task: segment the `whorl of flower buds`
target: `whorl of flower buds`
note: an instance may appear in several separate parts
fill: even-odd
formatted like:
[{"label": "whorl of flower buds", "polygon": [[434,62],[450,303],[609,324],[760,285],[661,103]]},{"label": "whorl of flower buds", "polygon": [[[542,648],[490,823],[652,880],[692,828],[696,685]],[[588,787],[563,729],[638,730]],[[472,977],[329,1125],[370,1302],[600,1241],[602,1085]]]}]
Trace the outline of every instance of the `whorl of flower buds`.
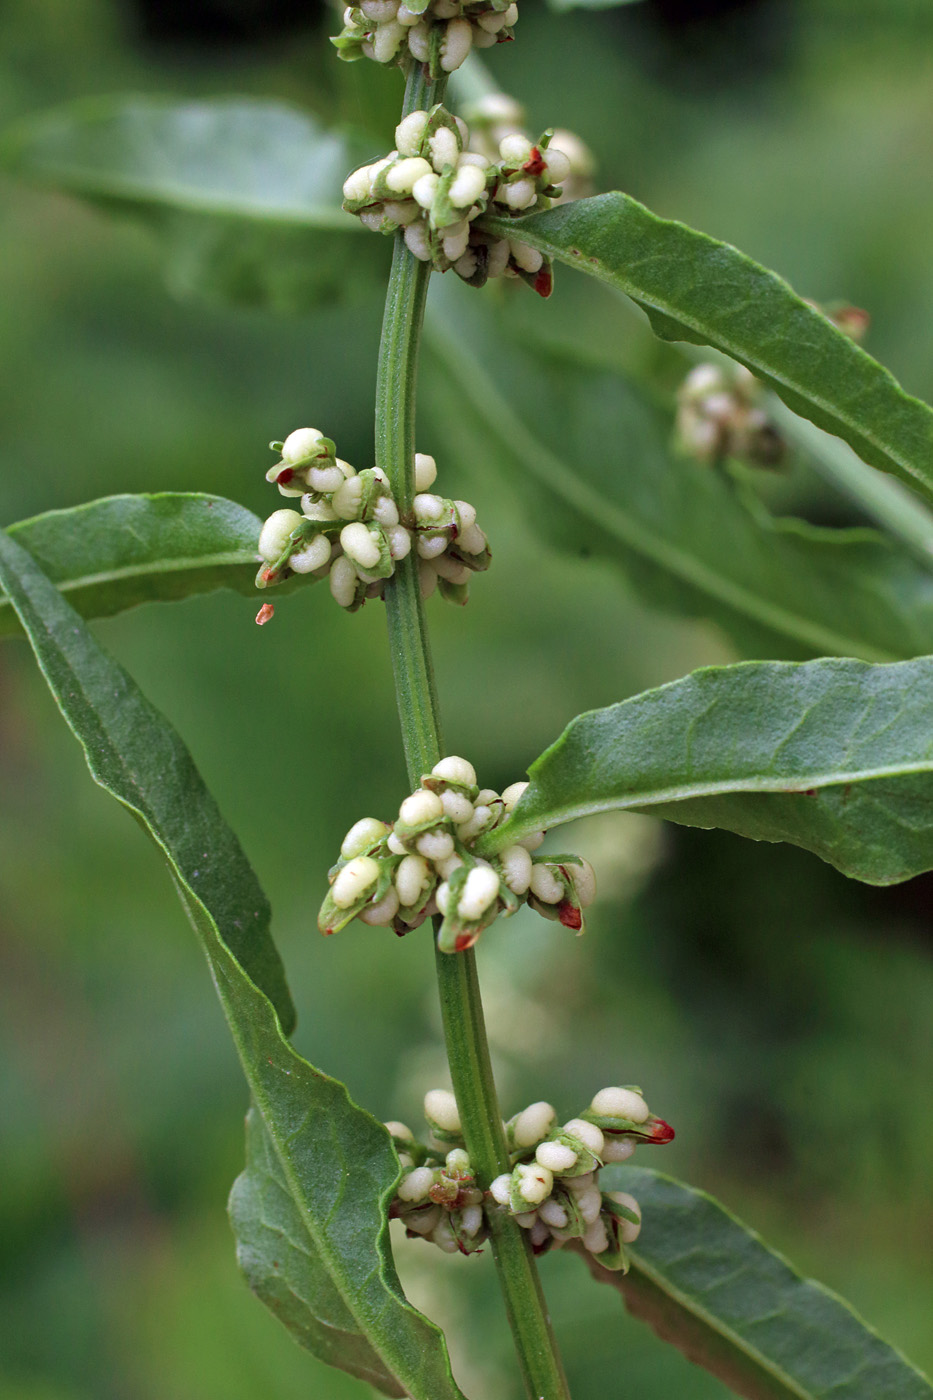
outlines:
[{"label": "whorl of flower buds", "polygon": [[485,233],[475,223],[487,211],[502,217],[515,217],[551,207],[561,195],[561,182],[571,172],[568,156],[551,144],[552,132],[545,132],[535,144],[521,134],[504,136],[495,159],[468,149],[470,137],[466,125],[437,104],[428,112],[414,111],[396,127],[396,149],[380,160],[351,172],[343,187],[345,210],[359,217],[368,229],[389,235],[401,230],[411,254],[441,272],[452,269],[472,286],[481,287],[489,278],[507,275],[520,277],[542,296],[549,296],[554,282],[551,263],[539,251],[522,242]]},{"label": "whorl of flower buds", "polygon": [[392,0],[360,0],[359,5],[351,5],[343,10],[343,31],[330,40],[346,62],[368,57],[382,64],[407,65],[412,59],[426,66],[429,77],[434,81],[460,67],[473,48],[482,49],[513,39],[512,30],[518,19],[518,5],[511,0],[412,0],[407,4]]},{"label": "whorl of flower buds", "polygon": [[758,467],[777,468],[782,464],[786,449],[784,439],[761,405],[762,385],[744,366],[721,367],[712,363],[702,363],[692,368],[678,391],[678,404],[675,428],[677,442],[681,450],[703,462],[715,463],[734,458]]},{"label": "whorl of flower buds", "polygon": [[358,472],[335,455],[335,444],[313,428],[302,428],[270,446],[282,457],[265,475],[286,497],[300,497],[301,511],[280,508],[263,525],[257,548],[262,564],[256,579],[257,588],[267,588],[299,573],[329,579],[332,596],[342,607],[355,612],[367,599],[382,596],[386,581],[394,573],[396,562],[416,550],[422,593],[426,597],[437,588],[450,602],[466,603],[470,576],[488,568],[491,558],[484,533],[476,523],[476,510],[466,501],[444,498],[430,492],[438,472],[433,458],[426,454],[415,454],[415,495],[411,519],[402,522],[385,474],[378,467]]},{"label": "whorl of flower buds", "polygon": [[437,913],[443,916],[437,943],[442,951],[453,953],[468,949],[497,917],[514,915],[524,904],[582,934],[584,910],[595,898],[595,875],[589,863],[575,855],[536,857],[532,854],[544,840],[544,832],[535,832],[486,860],[474,853],[474,842],[504,821],[528,784],[514,783],[501,794],[478,787],[474,767],[464,758],[453,756],[441,760],[402,804],[394,825],[366,817],[352,826],[341,846],[340,858],[329,873],[330,888],[318,915],[318,926],[324,934],[336,933],[354,918],[404,934]]},{"label": "whorl of flower buds", "polygon": [[403,1223],[409,1236],[429,1239],[447,1252],[475,1253],[489,1234],[489,1221],[494,1211],[508,1212],[526,1232],[536,1255],[576,1240],[608,1270],[626,1272],[630,1264],[625,1247],[640,1235],[642,1210],[629,1193],[600,1191],[599,1174],[602,1165],[627,1159],[640,1143],[664,1144],[674,1138],[673,1128],[650,1112],[638,1088],[613,1086],[600,1090],[583,1114],[558,1126],[555,1108],[543,1101],[532,1104],[504,1124],[511,1169],[492,1180],[485,1195],[477,1185],[463,1142],[459,1113],[453,1094],[436,1088],[426,1095],[424,1110],[431,1134],[427,1145],[418,1143],[405,1124],[388,1123],[404,1171],[388,1214]]},{"label": "whorl of flower buds", "polygon": [[[483,154],[493,163],[500,158],[500,146],[506,138],[518,136],[527,140],[524,107],[512,97],[500,92],[485,94],[464,107],[464,116],[471,133],[470,149]],[[555,184],[562,186],[559,195],[553,200],[554,204],[570,202],[590,195],[594,192],[593,178],[596,163],[593,154],[579,136],[567,129],[554,129],[547,147],[553,158],[558,151],[567,159],[567,168],[562,180],[558,181],[551,171]]]}]

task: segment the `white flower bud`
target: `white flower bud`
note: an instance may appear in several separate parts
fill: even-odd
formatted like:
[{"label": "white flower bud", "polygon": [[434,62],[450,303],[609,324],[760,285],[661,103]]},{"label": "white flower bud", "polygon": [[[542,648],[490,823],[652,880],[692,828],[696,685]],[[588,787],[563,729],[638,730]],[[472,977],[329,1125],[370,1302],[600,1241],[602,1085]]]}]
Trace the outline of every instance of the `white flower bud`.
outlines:
[{"label": "white flower bud", "polygon": [[465,1149],[461,1147],[450,1149],[445,1158],[445,1169],[448,1174],[470,1174],[470,1161],[469,1156]]},{"label": "white flower bud", "polygon": [[500,795],[494,790],[490,788],[479,789],[476,801],[481,804],[489,805],[494,802],[500,800]]},{"label": "white flower bud", "polygon": [[324,535],[317,535],[302,549],[292,554],[289,559],[288,566],[294,573],[307,574],[325,566],[329,562],[331,555],[331,547],[330,542]]},{"label": "white flower bud", "polygon": [[621,1218],[617,1218],[618,1231],[620,1240],[625,1244],[634,1242],[640,1234],[642,1214],[640,1206],[636,1199],[628,1193],[622,1192],[607,1192],[608,1199],[634,1212],[638,1217],[638,1223],[631,1222]]},{"label": "white flower bud", "polygon": [[547,178],[551,184],[561,185],[571,173],[571,163],[569,157],[560,149],[551,144],[543,154],[546,165]]},{"label": "white flower bud", "polygon": [[520,1213],[513,1216],[514,1222],[524,1229],[530,1230],[534,1227],[538,1220],[537,1211],[533,1210],[532,1211]]},{"label": "white flower bud", "polygon": [[339,908],[344,909],[350,907],[360,899],[364,893],[375,886],[379,879],[380,869],[378,862],[371,857],[365,856],[357,856],[351,860],[338,873],[331,888],[331,894],[334,904]]},{"label": "white flower bud", "polygon": [[442,803],[436,794],[425,789],[419,789],[402,802],[399,812],[399,817],[404,826],[415,827],[442,820],[444,815]]},{"label": "white flower bud", "polygon": [[564,1132],[577,1138],[592,1152],[597,1156],[601,1156],[604,1145],[604,1137],[602,1131],[595,1125],[581,1118],[575,1118],[567,1122],[563,1127]]},{"label": "white flower bud", "polygon": [[402,200],[398,201],[386,200],[383,205],[384,216],[402,228],[406,227],[421,217],[422,209],[412,200]]},{"label": "white flower bud", "polygon": [[258,552],[265,561],[271,563],[277,560],[287,546],[291,532],[303,523],[302,515],[291,509],[284,508],[274,512],[263,524],[258,543]]},{"label": "white flower bud", "polygon": [[359,6],[366,18],[377,24],[383,24],[395,18],[398,6],[397,0],[360,0]]},{"label": "white flower bud", "polygon": [[517,22],[519,14],[517,3],[513,0],[504,12],[505,16],[505,26],[512,28]]},{"label": "white flower bud", "polygon": [[430,597],[437,587],[438,577],[432,566],[424,560],[419,563],[419,583],[421,594],[424,599]]},{"label": "white flower bud", "polygon": [[477,803],[474,809],[473,816],[466,822],[458,826],[457,835],[463,844],[468,844],[485,829],[492,816],[491,810],[488,805]]},{"label": "white flower bud", "polygon": [[354,171],[348,176],[343,185],[343,196],[349,202],[358,202],[368,199],[372,193],[372,166],[366,165]]},{"label": "white flower bud", "polygon": [[531,1206],[537,1206],[550,1196],[553,1186],[553,1176],[550,1170],[538,1164],[518,1164],[513,1173],[517,1183],[518,1195]]},{"label": "white flower bud", "polygon": [[399,908],[399,899],[395,887],[390,885],[385,895],[377,903],[371,903],[360,913],[359,918],[368,925],[381,927],[390,925]]},{"label": "white flower bud", "polygon": [[407,37],[406,28],[393,19],[379,25],[375,32],[373,40],[373,56],[376,62],[383,63],[388,63],[394,58],[403,42]]},{"label": "white flower bud", "polygon": [[462,919],[472,921],[482,917],[499,896],[500,886],[499,878],[495,871],[485,866],[477,866],[469,871],[457,907],[457,912]]},{"label": "white flower bud", "polygon": [[339,466],[310,467],[307,472],[307,484],[311,491],[323,493],[330,493],[338,489],[343,483],[345,477]]},{"label": "white flower bud", "polygon": [[[395,143],[397,151],[403,156],[410,157],[417,155],[421,144],[428,121],[428,112],[419,110],[411,113],[398,124],[395,130]],[[406,23],[407,16],[398,15],[399,23]],[[420,19],[419,15],[412,22],[417,23]]]},{"label": "white flower bud", "polygon": [[385,216],[383,206],[380,204],[371,208],[362,210],[359,216],[360,221],[368,230],[379,233],[382,231],[382,227]]},{"label": "white flower bud", "polygon": [[560,1229],[565,1228],[568,1223],[568,1216],[566,1211],[555,1198],[551,1197],[542,1203],[537,1210],[541,1219],[549,1226]]},{"label": "white flower bud", "polygon": [[460,1223],[462,1233],[470,1239],[480,1232],[483,1222],[483,1211],[481,1205],[473,1204],[465,1207],[461,1212]]},{"label": "white flower bud", "polygon": [[399,523],[398,509],[393,499],[389,496],[380,496],[373,507],[373,518],[380,525],[384,527],[394,526]]},{"label": "white flower bud", "polygon": [[636,1144],[630,1138],[617,1138],[606,1136],[603,1151],[600,1155],[605,1164],[617,1163],[627,1160],[634,1153]]},{"label": "white flower bud", "polygon": [[458,547],[466,554],[475,556],[483,553],[487,545],[486,534],[475,524],[465,529],[462,529],[458,537]]},{"label": "white flower bud", "polygon": [[451,890],[449,885],[445,880],[437,886],[434,897],[439,912],[441,916],[446,918],[450,911]]},{"label": "white flower bud", "polygon": [[308,493],[301,497],[301,508],[305,517],[320,523],[331,523],[339,518],[328,501],[313,501]]},{"label": "white flower bud", "polygon": [[419,22],[408,29],[408,47],[413,57],[419,62],[428,62],[430,57],[430,40],[431,24],[419,16]]},{"label": "white flower bud", "polygon": [[431,830],[425,833],[416,840],[416,848],[426,859],[437,862],[446,860],[454,854],[454,840],[448,831]]},{"label": "white flower bud", "polygon": [[513,1140],[517,1148],[529,1147],[541,1141],[550,1131],[556,1119],[556,1112],[552,1105],[544,1101],[537,1101],[518,1114],[512,1126]]},{"label": "white flower bud", "polygon": [[459,756],[451,755],[438,761],[432,769],[432,776],[447,782],[466,787],[476,786],[477,778],[474,766],[467,760]]},{"label": "white flower bud", "polygon": [[487,260],[487,274],[490,279],[502,276],[506,270],[510,255],[510,245],[508,239],[499,239],[489,245]]},{"label": "white flower bud", "polygon": [[537,192],[534,180],[526,177],[510,183],[500,183],[495,196],[497,202],[502,203],[511,209],[516,210],[526,209],[537,201]]},{"label": "white flower bud", "polygon": [[581,859],[579,864],[568,864],[568,873],[572,881],[577,900],[581,908],[588,907],[596,897],[596,878],[592,866],[585,860]]},{"label": "white flower bud", "polygon": [[336,602],[343,607],[351,607],[356,594],[357,582],[356,572],[350,561],[340,556],[333,561],[330,572],[329,581],[330,590]]},{"label": "white flower bud", "polygon": [[511,1185],[511,1174],[504,1173],[493,1180],[490,1184],[489,1191],[494,1200],[500,1205],[508,1206],[510,1201]]},{"label": "white flower bud", "polygon": [[474,164],[469,164],[459,168],[449,190],[450,203],[456,208],[461,208],[465,209],[472,205],[486,187],[486,175],[485,170]]},{"label": "white flower bud", "polygon": [[385,179],[386,184],[393,192],[404,195],[410,194],[417,180],[431,173],[431,166],[427,159],[417,156],[401,159],[388,170]]},{"label": "white flower bud", "polygon": [[527,837],[521,838],[517,844],[524,846],[529,852],[533,852],[541,846],[545,838],[545,831],[538,831],[529,834]]},{"label": "white flower bud", "polygon": [[456,133],[448,127],[439,127],[428,141],[431,164],[439,174],[447,167],[456,165],[460,151],[460,145]]},{"label": "white flower bud", "polygon": [[578,1159],[576,1152],[567,1145],[555,1142],[543,1142],[537,1147],[535,1155],[537,1162],[551,1171],[557,1173],[569,1170],[575,1165]]},{"label": "white flower bud", "polygon": [[477,16],[475,22],[483,29],[492,34],[498,33],[506,24],[505,11],[488,11]]},{"label": "white flower bud", "polygon": [[393,1138],[406,1139],[414,1142],[414,1135],[411,1129],[405,1124],[397,1120],[388,1120],[383,1125]]},{"label": "white flower bud", "polygon": [[605,1251],[609,1245],[609,1241],[604,1221],[598,1216],[590,1225],[583,1237],[583,1245],[591,1254],[599,1254]]},{"label": "white flower bud", "polygon": [[430,878],[428,865],[422,856],[415,855],[406,855],[399,864],[395,874],[395,885],[398,892],[400,904],[404,906],[412,906],[419,900]]},{"label": "white flower bud", "polygon": [[426,210],[431,208],[438,188],[440,176],[433,172],[429,172],[421,175],[411,188],[411,195],[420,206]]},{"label": "white flower bud", "polygon": [[443,552],[434,560],[434,566],[439,576],[456,585],[461,585],[469,582],[471,575],[471,570],[466,565]]},{"label": "white flower bud", "polygon": [[429,1199],[429,1191],[434,1182],[434,1172],[430,1167],[423,1166],[415,1169],[402,1178],[397,1189],[397,1195],[401,1200],[414,1203],[420,1201]]},{"label": "white flower bud", "polygon": [[416,519],[421,523],[433,523],[440,520],[445,514],[445,506],[444,499],[435,494],[427,493],[419,493],[414,496],[413,507]]},{"label": "white flower bud", "polygon": [[541,252],[527,244],[518,241],[510,240],[510,248],[512,261],[523,270],[533,274],[540,270],[544,260]]},{"label": "white flower bud", "polygon": [[469,224],[464,221],[452,227],[457,231],[445,233],[442,241],[442,245],[445,257],[452,263],[457,263],[467,250],[469,239]]},{"label": "white flower bud", "polygon": [[442,1209],[436,1205],[411,1214],[407,1214],[405,1218],[405,1226],[407,1230],[422,1236],[430,1236],[440,1222],[443,1215]]},{"label": "white flower bud", "polygon": [[436,862],[436,869],[438,873],[445,881],[449,881],[450,877],[455,871],[465,865],[463,860],[458,854],[453,854],[446,859]]},{"label": "white flower bud", "polygon": [[[396,17],[398,22],[408,27],[412,27],[422,21],[423,17],[421,13],[409,9],[404,4],[400,4]],[[421,113],[413,114],[411,115],[422,115]]]},{"label": "white flower bud", "polygon": [[531,158],[532,152],[532,142],[526,137],[518,133],[514,133],[505,136],[499,143],[499,154],[503,162],[508,165],[517,167],[525,165]]},{"label": "white flower bud", "polygon": [[437,535],[431,536],[418,534],[416,544],[418,556],[426,560],[433,560],[439,557],[446,551],[449,541],[445,535]]},{"label": "white flower bud", "polygon": [[510,812],[514,807],[529,785],[527,781],[512,783],[504,790],[501,796],[506,812]]},{"label": "white flower bud", "polygon": [[384,837],[386,833],[386,825],[377,819],[367,817],[359,820],[348,831],[341,845],[340,851],[342,857],[348,860],[360,854],[369,847]]},{"label": "white flower bud", "polygon": [[332,499],[332,505],[339,518],[347,520],[355,520],[361,507],[363,486],[362,479],[357,475],[344,481],[334,493]]},{"label": "white flower bud", "polygon": [[391,558],[396,561],[403,559],[411,552],[411,534],[404,526],[397,524],[385,527],[385,533]]},{"label": "white flower bud", "polygon": [[544,903],[555,904],[562,901],[566,898],[564,887],[547,864],[534,864],[530,880],[530,888],[532,893]]},{"label": "white flower bud", "polygon": [[499,858],[503,880],[513,893],[520,896],[526,893],[530,884],[533,866],[530,853],[523,847],[517,844],[506,848],[500,853]]},{"label": "white flower bud", "polygon": [[461,1133],[461,1123],[455,1097],[450,1091],[438,1089],[427,1091],[424,1098],[424,1113],[428,1122],[447,1133],[456,1134]]},{"label": "white flower bud", "polygon": [[460,7],[461,0],[434,0],[430,7],[435,17],[439,19],[448,19],[457,15]]},{"label": "white flower bud", "polygon": [[634,1090],[616,1086],[602,1088],[591,1100],[590,1110],[598,1116],[623,1119],[640,1124],[647,1120],[650,1110],[642,1095]]},{"label": "white flower bud", "polygon": [[462,794],[454,791],[447,791],[440,795],[446,817],[458,825],[466,823],[473,815],[474,808],[472,802]]},{"label": "white flower bud", "polygon": [[582,1194],[595,1184],[598,1175],[594,1171],[576,1177],[570,1178],[564,1183],[576,1196]]},{"label": "white flower bud", "polygon": [[457,165],[459,169],[468,166],[475,166],[485,172],[489,169],[489,162],[485,156],[478,152],[470,151],[465,151],[458,158]]},{"label": "white flower bud", "polygon": [[469,53],[472,43],[472,27],[469,20],[461,18],[449,20],[441,47],[440,67],[447,73],[455,71],[465,60]]},{"label": "white flower bud", "polygon": [[405,244],[414,257],[423,262],[430,261],[432,255],[429,240],[428,231],[424,222],[420,220],[413,222],[405,228],[404,237]]},{"label": "white flower bud", "polygon": [[407,848],[401,840],[397,837],[393,831],[387,838],[387,844],[388,848],[393,854],[402,855],[407,854]]},{"label": "white flower bud", "polygon": [[456,508],[459,519],[459,525],[460,535],[458,538],[462,537],[463,532],[468,530],[475,525],[477,515],[476,508],[466,501],[460,500],[454,500],[454,505]]},{"label": "white flower bud", "polygon": [[365,569],[372,569],[380,562],[381,554],[378,542],[364,523],[357,521],[344,526],[340,534],[340,542],[346,556],[354,563]]},{"label": "white flower bud", "polygon": [[416,453],[414,464],[414,483],[416,491],[420,493],[427,492],[429,487],[434,484],[437,474],[437,468],[435,460],[431,455],[423,453]]}]

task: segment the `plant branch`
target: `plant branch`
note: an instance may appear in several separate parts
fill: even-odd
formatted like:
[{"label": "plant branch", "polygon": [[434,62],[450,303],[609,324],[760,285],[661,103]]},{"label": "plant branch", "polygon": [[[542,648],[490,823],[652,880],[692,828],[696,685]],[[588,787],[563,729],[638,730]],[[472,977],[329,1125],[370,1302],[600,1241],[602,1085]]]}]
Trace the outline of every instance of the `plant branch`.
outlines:
[{"label": "plant branch", "polygon": [[[410,516],[414,492],[415,396],[419,342],[431,267],[410,254],[401,234],[397,234],[387,295],[377,376],[375,448],[376,463],[389,477],[403,521]],[[445,954],[436,950],[436,967],[448,1060],[466,1143],[480,1187],[487,1189],[492,1178],[511,1168],[493,1079],[474,953]],[[398,566],[386,589],[387,625],[408,776],[413,789],[442,755],[438,701],[419,581],[417,554],[413,551]],[[491,1213],[493,1251],[527,1391],[532,1400],[567,1400],[568,1392],[527,1235],[507,1213]],[[441,100],[443,83],[428,83],[419,64],[410,70],[402,116]]]}]

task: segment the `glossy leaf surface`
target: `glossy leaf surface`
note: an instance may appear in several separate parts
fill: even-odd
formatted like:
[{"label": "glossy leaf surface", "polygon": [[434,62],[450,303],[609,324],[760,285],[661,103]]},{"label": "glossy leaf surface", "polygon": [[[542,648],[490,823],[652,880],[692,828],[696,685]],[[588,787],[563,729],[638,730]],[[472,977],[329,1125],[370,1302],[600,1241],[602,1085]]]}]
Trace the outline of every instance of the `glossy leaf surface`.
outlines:
[{"label": "glossy leaf surface", "polygon": [[174,290],[291,312],[356,293],[386,265],[389,243],[374,237],[341,210],[342,184],[349,170],[373,154],[342,135],[326,131],[308,114],[279,103],[240,98],[192,102],[133,96],[88,99],[20,122],[0,141],[0,165],[14,174],[144,220],[160,234],[166,247],[168,281]]},{"label": "glossy leaf surface", "polygon": [[823,1286],[798,1274],[783,1257],[709,1195],[649,1169],[628,1168],[618,1173],[618,1182],[641,1203],[644,1225],[636,1244],[627,1247],[633,1262],[627,1277],[601,1268],[593,1256],[584,1255],[594,1277],[620,1291],[629,1311],[747,1400],[930,1400],[933,1391],[928,1380],[879,1336],[843,1300]]},{"label": "glossy leaf surface", "polygon": [[716,347],[747,366],[772,387],[793,410],[847,441],[867,463],[890,472],[933,496],[933,409],[905,392],[894,378],[825,316],[805,303],[782,279],[733,248],[677,222],[661,219],[627,195],[615,191],[519,219],[483,218],[484,226],[495,232],[520,237],[553,258],[573,266],[621,290],[642,306],[659,337]]},{"label": "glossy leaf surface", "polygon": [[[226,586],[250,595],[255,592],[256,548],[262,521],[247,509],[223,498],[193,493],[112,496],[69,509],[51,511],[8,527],[8,534],[26,550],[82,617],[105,617],[148,601],[173,600]],[[22,632],[13,606],[0,592],[0,637]]]},{"label": "glossy leaf surface", "polygon": [[383,1125],[352,1103],[344,1086],[307,1064],[284,1038],[295,1020],[280,961],[269,932],[269,908],[239,844],[223,820],[179,736],[124,671],[98,644],[82,621],[24,550],[0,531],[0,580],[15,606],[58,706],[82,745],[94,779],[135,815],[166,859],[187,912],[201,941],[258,1113],[250,1129],[249,1166],[236,1191],[234,1217],[241,1232],[241,1255],[254,1288],[270,1303],[286,1285],[294,1301],[283,1319],[303,1342],[328,1361],[361,1376],[391,1395],[409,1395],[422,1400],[458,1400],[441,1333],[404,1300],[391,1259],[385,1204],[394,1187],[399,1163]]},{"label": "glossy leaf surface", "polygon": [[509,818],[482,847],[487,855],[533,831],[604,810],[632,809],[698,827],[719,827],[756,840],[785,841],[806,848],[850,876],[874,884],[891,884],[933,868],[933,657],[886,666],[834,659],[801,664],[753,663],[704,670],[624,702],[578,716],[529,769],[531,783]]},{"label": "glossy leaf surface", "polygon": [[434,392],[425,405],[466,471],[484,462],[509,465],[529,519],[563,550],[611,559],[648,603],[682,614],[707,618],[723,627],[746,657],[795,659],[836,653],[885,662],[933,652],[933,577],[929,569],[871,530],[834,530],[773,518],[734,480],[671,450],[671,418],[630,379],[571,360],[566,355],[510,340],[504,319],[468,291],[445,285],[432,290],[427,326],[433,353],[424,366]]}]

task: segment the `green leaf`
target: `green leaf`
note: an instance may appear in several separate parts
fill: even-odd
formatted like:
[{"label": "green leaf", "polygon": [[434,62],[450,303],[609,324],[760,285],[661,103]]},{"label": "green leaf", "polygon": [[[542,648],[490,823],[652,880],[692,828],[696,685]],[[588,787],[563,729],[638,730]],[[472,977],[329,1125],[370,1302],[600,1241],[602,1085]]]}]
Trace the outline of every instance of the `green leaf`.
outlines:
[{"label": "green leaf", "polygon": [[[26,550],[82,617],[106,617],[145,602],[175,600],[226,586],[247,594],[255,593],[256,549],[262,521],[245,508],[223,498],[194,493],[111,496],[73,508],[51,511],[8,527],[9,535]],[[0,637],[22,633],[9,599],[0,594]]]},{"label": "green leaf", "polygon": [[642,1209],[644,1226],[636,1244],[626,1247],[633,1264],[626,1277],[602,1268],[597,1259],[580,1250],[594,1277],[620,1291],[629,1311],[747,1400],[930,1400],[933,1390],[928,1380],[863,1321],[845,1301],[821,1285],[798,1274],[787,1261],[709,1195],[652,1170],[629,1167],[618,1171],[617,1183],[636,1197]]},{"label": "green leaf", "polygon": [[283,104],[240,98],[193,102],[135,96],[88,99],[17,123],[0,141],[0,165],[15,174],[143,220],[160,234],[166,247],[168,280],[173,290],[292,312],[308,308],[322,301],[356,295],[370,283],[384,279],[389,248],[341,210],[342,184],[349,170],[367,157],[355,140],[322,129],[312,116]]},{"label": "green leaf", "polygon": [[674,221],[660,219],[628,195],[612,192],[518,219],[483,217],[482,226],[501,235],[521,238],[551,257],[572,265],[626,293],[645,310],[655,331],[661,338],[714,346],[744,364],[777,391],[791,409],[847,441],[864,460],[933,495],[933,409],[906,393],[892,376],[822,314],[803,302],[782,279],[731,247]]},{"label": "green leaf", "polygon": [[628,379],[510,339],[504,319],[483,299],[443,286],[432,291],[426,327],[433,352],[424,369],[433,390],[424,405],[465,470],[485,461],[511,461],[528,519],[564,550],[611,559],[651,605],[714,621],[724,628],[746,656],[795,659],[827,654],[852,655],[880,663],[933,652],[933,578],[929,569],[871,530],[830,530],[791,520],[775,520],[729,477],[671,451],[671,418]]},{"label": "green leaf", "polygon": [[[277,1288],[293,1292],[285,1322],[325,1360],[361,1375],[388,1394],[427,1400],[463,1400],[451,1376],[442,1334],[404,1300],[390,1255],[386,1209],[398,1175],[398,1160],[385,1127],[351,1102],[343,1085],[307,1064],[284,1038],[294,1018],[281,964],[269,932],[269,908],[239,844],[221,816],[177,733],[101,646],[27,552],[0,531],[0,582],[15,606],[56,702],[84,749],[93,778],[135,815],[167,859],[183,904],[201,941],[262,1125],[254,1120],[250,1135],[250,1164],[233,1197],[243,1259],[257,1292],[271,1302]],[[284,1265],[288,1282],[274,1279]],[[280,1231],[281,1253],[271,1246]]]},{"label": "green leaf", "polygon": [[484,856],[533,832],[603,810],[632,809],[693,826],[723,828],[756,840],[785,841],[807,848],[851,877],[873,884],[891,884],[933,868],[933,657],[884,666],[834,659],[799,664],[755,663],[709,668],[621,703],[579,715],[529,769],[531,783],[507,821],[476,846]]}]

